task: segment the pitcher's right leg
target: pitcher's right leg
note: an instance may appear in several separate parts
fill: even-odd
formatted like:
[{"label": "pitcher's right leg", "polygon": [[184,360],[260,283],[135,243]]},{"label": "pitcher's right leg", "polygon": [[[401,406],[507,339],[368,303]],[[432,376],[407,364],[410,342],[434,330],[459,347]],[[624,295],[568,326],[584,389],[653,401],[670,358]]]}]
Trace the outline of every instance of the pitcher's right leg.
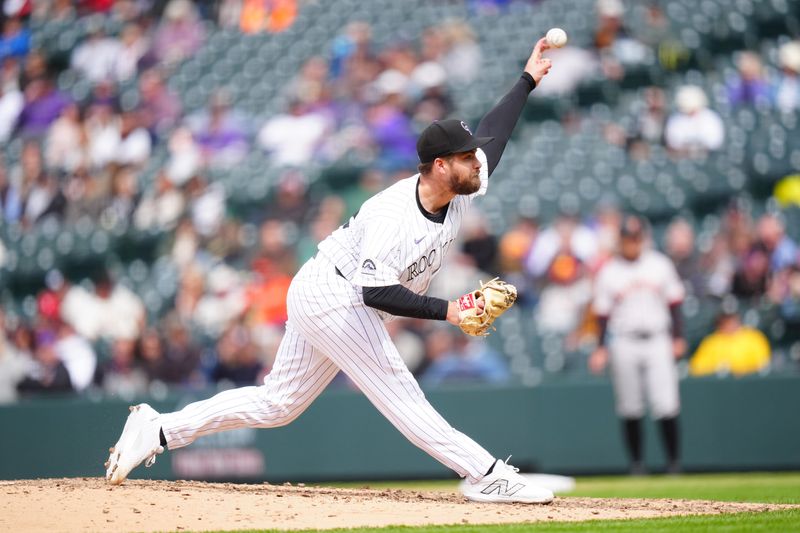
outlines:
[{"label": "pitcher's right leg", "polygon": [[133,468],[146,461],[147,467],[161,450],[159,431],[163,433],[168,449],[176,449],[188,445],[201,436],[244,427],[266,428],[286,425],[300,415],[322,391],[338,372],[338,368],[287,324],[286,333],[279,348],[273,369],[264,381],[264,385],[239,388],[222,392],[209,399],[192,403],[177,412],[160,415],[144,403],[133,409],[116,446],[112,448],[106,467],[106,477],[111,483],[118,484],[123,482]]}]

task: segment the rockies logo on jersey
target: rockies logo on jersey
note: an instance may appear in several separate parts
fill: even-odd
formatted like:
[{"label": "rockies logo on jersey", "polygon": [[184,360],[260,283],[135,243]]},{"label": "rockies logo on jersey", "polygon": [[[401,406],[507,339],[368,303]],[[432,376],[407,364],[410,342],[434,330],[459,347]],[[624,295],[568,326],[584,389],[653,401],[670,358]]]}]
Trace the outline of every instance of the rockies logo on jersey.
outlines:
[{"label": "rockies logo on jersey", "polygon": [[369,259],[367,259],[363,262],[362,266],[362,270],[364,274],[374,275],[375,270],[376,272],[376,267],[373,261]]}]

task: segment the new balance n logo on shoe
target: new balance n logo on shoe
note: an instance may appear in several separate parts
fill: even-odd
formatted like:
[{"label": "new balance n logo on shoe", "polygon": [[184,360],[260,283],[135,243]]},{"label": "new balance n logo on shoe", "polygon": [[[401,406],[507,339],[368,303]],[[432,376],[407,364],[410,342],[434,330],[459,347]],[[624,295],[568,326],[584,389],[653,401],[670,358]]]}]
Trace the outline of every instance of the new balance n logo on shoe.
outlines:
[{"label": "new balance n logo on shoe", "polygon": [[480,491],[484,494],[491,494],[495,493],[502,496],[510,496],[514,494],[524,487],[524,483],[517,483],[509,488],[509,481],[505,479],[498,479],[493,482],[482,490]]}]

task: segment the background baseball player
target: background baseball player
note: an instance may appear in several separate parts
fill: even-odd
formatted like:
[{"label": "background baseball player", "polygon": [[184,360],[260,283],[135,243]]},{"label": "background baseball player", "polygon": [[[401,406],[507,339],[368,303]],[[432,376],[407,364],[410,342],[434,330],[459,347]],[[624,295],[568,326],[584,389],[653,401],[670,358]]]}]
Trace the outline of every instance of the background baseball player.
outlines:
[{"label": "background baseball player", "polygon": [[[178,412],[160,415],[146,404],[133,407],[121,436],[110,455],[106,475],[110,483],[121,483],[132,469],[142,462],[152,465],[157,453],[186,446],[200,436],[243,427],[276,427],[290,423],[310,405],[341,368],[388,420],[412,442],[466,479],[462,489],[466,497],[480,501],[549,502],[553,492],[533,485],[502,460],[498,460],[474,441],[451,427],[429,404],[395,348],[382,321],[396,315],[461,323],[470,307],[424,295],[432,279],[440,269],[472,200],[486,191],[488,178],[498,163],[529,94],[551,67],[550,60],[540,56],[548,46],[543,38],[535,46],[521,77],[503,98],[481,121],[474,137],[464,121],[447,120],[434,123],[422,132],[416,148],[420,159],[419,174],[400,181],[365,202],[357,214],[320,244],[317,255],[303,266],[293,280],[287,296],[288,322],[272,371],[260,387],[246,387],[223,392],[210,399],[191,404]],[[485,313],[492,302],[487,299]]]},{"label": "background baseball player", "polygon": [[[601,373],[609,360],[618,417],[622,419],[623,433],[631,461],[631,473],[645,474],[642,459],[642,419],[645,413],[645,397],[649,405],[652,417],[658,420],[668,461],[668,471],[675,474],[680,470],[677,419],[680,408],[677,370],[675,360],[684,354],[686,344],[681,335],[680,305],[684,296],[684,287],[671,261],[664,255],[654,250],[644,249],[646,238],[646,222],[635,216],[626,216],[622,221],[619,253],[602,267],[596,278],[593,306],[600,323],[599,345],[589,360],[591,371]],[[606,330],[611,334],[607,347]]]}]

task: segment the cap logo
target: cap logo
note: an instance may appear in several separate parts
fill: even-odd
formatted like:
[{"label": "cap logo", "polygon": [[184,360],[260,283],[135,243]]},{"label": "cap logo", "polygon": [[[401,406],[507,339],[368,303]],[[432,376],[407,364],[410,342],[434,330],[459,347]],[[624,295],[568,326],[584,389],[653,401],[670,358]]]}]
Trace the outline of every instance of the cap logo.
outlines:
[{"label": "cap logo", "polygon": [[460,122],[461,127],[471,135],[472,135],[472,133],[467,124],[463,121]]}]

